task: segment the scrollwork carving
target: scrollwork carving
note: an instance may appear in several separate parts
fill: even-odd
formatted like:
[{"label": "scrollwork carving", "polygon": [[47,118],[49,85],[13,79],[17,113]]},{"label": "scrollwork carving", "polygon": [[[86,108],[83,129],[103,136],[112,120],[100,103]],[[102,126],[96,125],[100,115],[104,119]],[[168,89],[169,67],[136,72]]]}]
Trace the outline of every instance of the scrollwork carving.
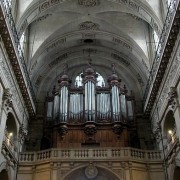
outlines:
[{"label": "scrollwork carving", "polygon": [[92,7],[96,6],[100,4],[100,1],[98,0],[78,0],[78,4],[85,7]]},{"label": "scrollwork carving", "polygon": [[93,179],[97,177],[98,173],[98,169],[91,163],[86,167],[85,172],[85,174],[88,179]]},{"label": "scrollwork carving", "polygon": [[95,23],[91,21],[87,21],[85,22],[84,22],[79,25],[79,29],[82,30],[99,30],[99,26],[100,28],[99,24]]},{"label": "scrollwork carving", "polygon": [[175,87],[170,87],[170,92],[168,94],[168,106],[169,104],[172,108],[176,108],[175,107],[177,104],[177,97],[176,99],[177,95],[177,92]]},{"label": "scrollwork carving", "polygon": [[4,104],[8,111],[9,108],[12,108],[13,105],[12,100],[12,94],[10,93],[10,89],[8,88],[6,89],[5,90],[3,96],[3,98]]}]

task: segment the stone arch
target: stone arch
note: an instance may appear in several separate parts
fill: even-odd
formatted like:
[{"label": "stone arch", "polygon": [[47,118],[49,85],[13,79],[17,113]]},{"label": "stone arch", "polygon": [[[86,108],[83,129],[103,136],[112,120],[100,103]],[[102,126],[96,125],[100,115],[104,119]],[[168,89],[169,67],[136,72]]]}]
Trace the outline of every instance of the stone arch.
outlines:
[{"label": "stone arch", "polygon": [[168,137],[168,134],[172,132],[169,131],[173,131],[175,129],[176,125],[174,115],[172,110],[169,110],[165,115],[163,127],[163,131],[162,132],[165,137]]},{"label": "stone arch", "polygon": [[176,164],[172,164],[169,168],[169,176],[170,180],[179,180],[180,174],[180,167],[175,165]]},{"label": "stone arch", "polygon": [[14,144],[15,143],[17,139],[18,130],[17,125],[16,119],[13,113],[9,112],[7,116],[6,125],[6,131],[7,135],[11,140]]},{"label": "stone arch", "polygon": [[[62,177],[62,180],[68,180],[72,178],[72,176],[74,180],[79,179],[77,180],[82,180],[87,179],[85,172],[86,168],[91,165],[94,166],[91,162],[90,164],[81,165],[73,169],[67,173]],[[105,180],[105,177],[108,180],[108,179],[115,180],[122,180],[122,178],[110,169],[104,166],[99,165],[95,165],[96,169],[97,167],[98,172],[97,176],[94,178],[92,179],[97,180]]]},{"label": "stone arch", "polygon": [[0,179],[5,180],[9,180],[8,172],[4,169],[0,172]]},{"label": "stone arch", "polygon": [[11,174],[11,170],[9,166],[8,167],[8,162],[4,161],[0,164],[0,179],[5,180],[11,180],[12,178]]},{"label": "stone arch", "polygon": [[178,166],[176,166],[174,170],[173,180],[179,180],[180,174],[180,167]]}]

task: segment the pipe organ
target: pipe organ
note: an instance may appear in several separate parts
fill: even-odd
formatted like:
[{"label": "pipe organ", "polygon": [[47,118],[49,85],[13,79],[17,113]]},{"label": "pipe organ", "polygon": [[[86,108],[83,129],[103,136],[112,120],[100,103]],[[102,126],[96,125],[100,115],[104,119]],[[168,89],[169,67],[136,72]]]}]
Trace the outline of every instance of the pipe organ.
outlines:
[{"label": "pipe organ", "polygon": [[54,88],[52,95],[47,97],[46,102],[46,126],[54,128],[55,127],[62,136],[66,136],[65,135],[68,131],[69,126],[74,125],[83,127],[84,132],[88,137],[90,141],[94,135],[97,131],[99,126],[103,124],[108,124],[112,125],[112,129],[116,134],[120,134],[122,130],[134,121],[134,112],[133,97],[128,95],[127,96],[127,91],[125,86],[121,87],[120,80],[115,72],[114,64],[112,67],[112,73],[107,80],[107,85],[101,87],[97,85],[97,74],[95,70],[89,62],[87,69],[86,68],[81,75],[83,85],[78,87],[77,85],[72,85],[71,81],[65,70],[64,73],[58,81],[59,85],[58,91]]}]

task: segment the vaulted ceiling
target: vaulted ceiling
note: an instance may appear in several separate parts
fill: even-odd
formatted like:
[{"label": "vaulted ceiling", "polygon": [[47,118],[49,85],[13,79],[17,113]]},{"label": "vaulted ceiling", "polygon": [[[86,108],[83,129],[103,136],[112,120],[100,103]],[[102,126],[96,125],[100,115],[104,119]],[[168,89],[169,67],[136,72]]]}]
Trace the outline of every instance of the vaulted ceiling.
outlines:
[{"label": "vaulted ceiling", "polygon": [[111,73],[111,64],[115,63],[117,72],[122,81],[126,85],[128,89],[133,91],[137,99],[141,99],[143,94],[153,60],[152,33],[154,30],[159,36],[163,25],[160,0],[38,0],[29,0],[23,1],[19,0],[18,7],[18,13],[16,18],[18,31],[20,35],[26,30],[27,38],[27,49],[26,53],[27,64],[34,89],[39,101],[43,99],[56,81],[63,70],[63,64],[67,63],[69,67],[69,76],[73,77],[81,72],[83,67],[87,64],[87,58],[90,53],[93,65],[100,74],[105,78]]}]

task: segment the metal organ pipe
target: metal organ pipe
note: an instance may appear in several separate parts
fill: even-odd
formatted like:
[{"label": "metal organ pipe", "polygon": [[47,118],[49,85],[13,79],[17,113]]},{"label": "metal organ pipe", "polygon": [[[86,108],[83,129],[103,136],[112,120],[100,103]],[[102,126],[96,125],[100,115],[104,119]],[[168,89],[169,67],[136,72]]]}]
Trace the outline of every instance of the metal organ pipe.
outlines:
[{"label": "metal organ pipe", "polygon": [[118,87],[116,87],[116,91],[117,105],[117,111],[118,115],[117,116],[118,120],[120,120],[120,106],[119,102],[120,104],[119,99],[119,91]]},{"label": "metal organ pipe", "polygon": [[67,121],[67,117],[68,113],[67,110],[68,112],[68,90],[66,86],[65,89],[65,121]]},{"label": "metal organ pipe", "polygon": [[95,87],[94,83],[90,82],[92,83],[92,109],[93,113],[92,111],[93,115],[93,121],[95,121],[95,89],[94,85]]}]

